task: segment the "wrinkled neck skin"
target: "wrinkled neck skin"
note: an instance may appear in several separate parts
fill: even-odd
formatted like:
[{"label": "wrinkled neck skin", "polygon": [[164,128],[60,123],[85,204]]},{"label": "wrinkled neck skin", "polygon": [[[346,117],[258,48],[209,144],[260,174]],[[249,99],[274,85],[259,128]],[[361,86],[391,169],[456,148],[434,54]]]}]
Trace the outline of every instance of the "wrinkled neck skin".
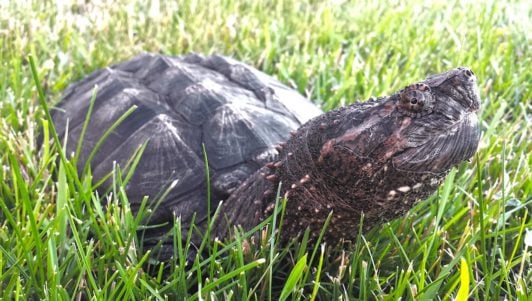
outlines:
[{"label": "wrinkled neck skin", "polygon": [[467,73],[468,69],[456,69],[443,74],[445,79],[429,77],[426,81],[409,86],[391,96],[334,110],[311,120],[300,128],[280,150],[279,161],[268,164],[250,178],[224,203],[223,212],[226,222],[249,229],[273,212],[274,196],[280,182],[282,194],[288,198],[282,234],[285,239],[296,237],[309,228],[312,236],[318,236],[328,216],[332,215],[324,239],[330,243],[355,239],[363,215],[363,228],[367,229],[401,215],[413,206],[415,202],[433,193],[450,168],[471,157],[476,150],[480,136],[475,113],[478,109],[478,96],[475,83]]}]

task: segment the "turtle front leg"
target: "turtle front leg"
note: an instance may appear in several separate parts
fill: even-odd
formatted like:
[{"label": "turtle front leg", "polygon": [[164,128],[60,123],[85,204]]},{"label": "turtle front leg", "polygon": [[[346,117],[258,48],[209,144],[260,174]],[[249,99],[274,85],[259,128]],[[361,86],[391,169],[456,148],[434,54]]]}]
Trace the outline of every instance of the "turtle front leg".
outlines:
[{"label": "turtle front leg", "polygon": [[263,167],[256,172],[239,186],[231,195],[228,199],[223,202],[221,210],[216,222],[214,232],[217,237],[231,237],[226,233],[231,233],[234,226],[240,226],[246,231],[251,229],[258,224],[264,219],[267,210],[274,205],[276,187],[279,185],[278,178],[272,169],[268,167]]}]

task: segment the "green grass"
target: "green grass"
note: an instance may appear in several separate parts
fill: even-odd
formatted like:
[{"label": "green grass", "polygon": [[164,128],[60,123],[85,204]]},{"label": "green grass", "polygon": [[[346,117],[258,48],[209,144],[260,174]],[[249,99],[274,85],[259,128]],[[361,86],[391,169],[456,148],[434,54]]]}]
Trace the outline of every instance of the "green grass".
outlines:
[{"label": "green grass", "polygon": [[[532,5],[527,1],[459,1],[409,2],[391,1],[248,1],[244,0],[176,1],[120,1],[115,3],[83,1],[63,5],[50,1],[0,1],[0,192],[0,299],[78,299],[106,300],[139,299],[238,300],[242,299],[379,300],[462,300],[465,293],[473,300],[532,300],[532,247],[525,244],[525,234],[532,229],[532,184],[532,103],[531,99],[532,65],[530,46]],[[88,171],[79,177],[69,154],[62,155],[60,148],[47,143],[39,150],[36,145],[37,135],[48,126],[30,66],[29,56],[35,61],[37,81],[49,106],[57,102],[64,87],[96,69],[129,58],[142,51],[160,52],[177,55],[189,52],[223,53],[255,66],[299,90],[327,110],[357,100],[390,93],[415,80],[459,65],[470,66],[477,75],[482,99],[481,119],[482,141],[475,159],[453,170],[437,192],[400,219],[359,236],[356,242],[343,248],[307,248],[304,241],[285,248],[278,245],[274,228],[282,216],[282,200],[277,214],[258,226],[256,245],[243,232],[230,242],[205,242],[204,247],[212,256],[198,257],[186,266],[183,255],[173,263],[153,265],[135,234],[141,219],[131,213],[121,182],[128,170],[116,170],[112,198],[96,195]],[[176,237],[175,253],[186,254],[189,244],[182,244],[179,223],[170,234]],[[45,131],[44,136],[51,139],[53,132]]]}]

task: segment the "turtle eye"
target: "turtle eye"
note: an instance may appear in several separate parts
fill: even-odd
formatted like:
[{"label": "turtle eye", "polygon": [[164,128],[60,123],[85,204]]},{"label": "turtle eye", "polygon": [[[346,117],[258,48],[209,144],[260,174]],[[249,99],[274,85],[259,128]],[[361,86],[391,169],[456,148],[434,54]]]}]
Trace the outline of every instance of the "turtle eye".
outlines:
[{"label": "turtle eye", "polygon": [[397,107],[400,112],[406,115],[414,117],[418,117],[426,115],[432,113],[433,101],[433,96],[430,87],[424,83],[415,83],[417,84],[410,85],[399,91],[399,99],[397,103]]}]

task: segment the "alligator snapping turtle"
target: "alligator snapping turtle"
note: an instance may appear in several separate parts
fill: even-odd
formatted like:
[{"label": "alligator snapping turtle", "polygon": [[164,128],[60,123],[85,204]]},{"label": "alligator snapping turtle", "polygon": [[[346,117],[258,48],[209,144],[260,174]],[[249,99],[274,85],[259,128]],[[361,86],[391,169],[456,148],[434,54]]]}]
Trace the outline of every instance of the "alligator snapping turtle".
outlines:
[{"label": "alligator snapping turtle", "polygon": [[[179,216],[186,232],[195,213],[196,224],[205,225],[207,218],[207,189],[202,144],[204,144],[210,171],[213,208],[222,200],[221,216],[214,230],[217,235],[227,236],[229,226],[240,225],[247,229],[256,225],[271,213],[278,186],[288,199],[284,221],[283,238],[295,237],[308,227],[317,235],[331,211],[332,219],[324,239],[331,243],[355,238],[362,213],[365,227],[370,227],[398,216],[411,208],[414,202],[431,194],[450,168],[471,157],[477,149],[480,134],[476,114],[479,108],[479,98],[474,74],[470,69],[460,68],[429,77],[425,80],[411,85],[391,95],[344,107],[323,114],[309,101],[271,77],[246,65],[225,57],[192,55],[178,57],[144,54],[129,61],[100,70],[68,88],[53,114],[54,122],[60,136],[68,135],[67,152],[75,151],[94,87],[98,84],[98,91],[87,132],[84,137],[78,164],[84,164],[103,133],[134,104],[139,107],[112,132],[90,163],[94,179],[100,179],[110,172],[114,161],[123,167],[140,146],[147,142],[142,158],[125,189],[134,210],[146,194],[152,198],[170,186],[169,193],[150,218],[150,223],[168,225],[146,235],[146,243],[157,241]],[[111,183],[107,180],[99,189],[106,191]]]}]

